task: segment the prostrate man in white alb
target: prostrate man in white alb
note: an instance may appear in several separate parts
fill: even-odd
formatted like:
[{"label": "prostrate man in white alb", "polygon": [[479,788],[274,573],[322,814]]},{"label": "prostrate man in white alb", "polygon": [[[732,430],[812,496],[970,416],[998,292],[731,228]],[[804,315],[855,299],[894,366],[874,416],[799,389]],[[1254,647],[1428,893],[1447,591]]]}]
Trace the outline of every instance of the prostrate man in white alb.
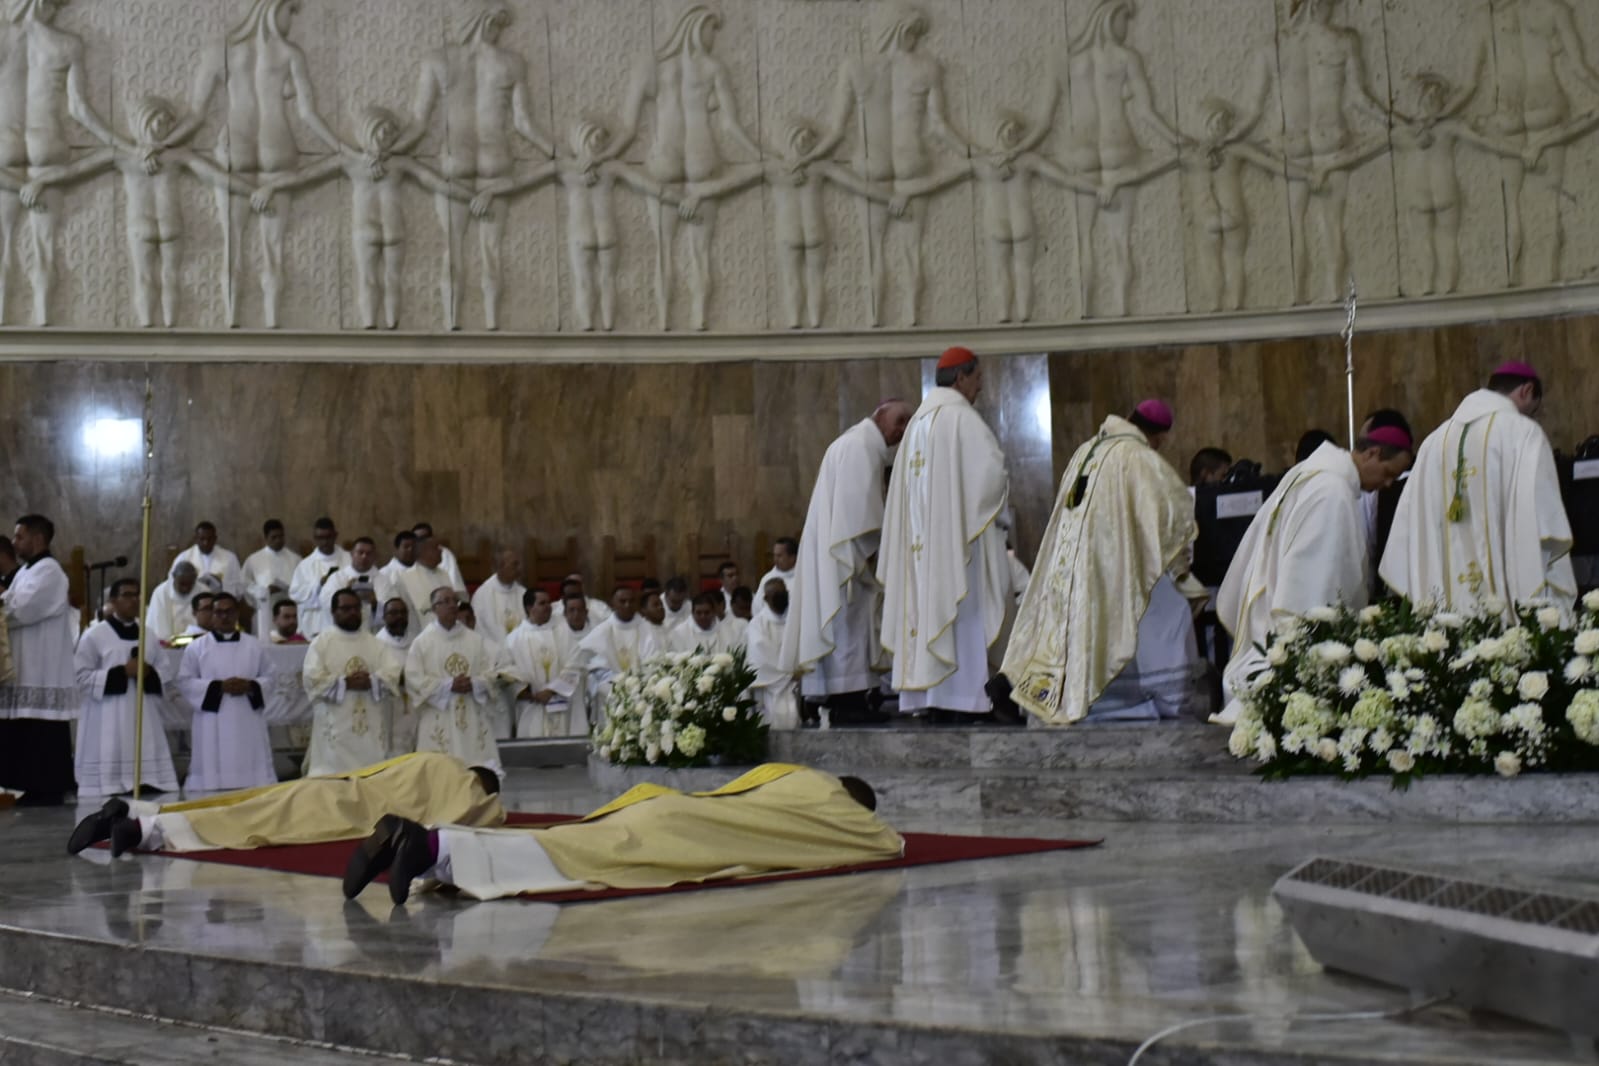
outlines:
[{"label": "prostrate man in white alb", "polygon": [[780,537],[774,543],[772,549],[773,566],[760,579],[753,591],[752,621],[759,618],[766,608],[765,591],[769,582],[773,580],[782,580],[786,586],[793,586],[799,546],[799,541],[791,537]]},{"label": "prostrate man in white alb", "polygon": [[173,567],[167,580],[158,585],[151,594],[145,613],[145,623],[148,633],[147,639],[166,644],[186,632],[195,622],[192,606],[192,601],[197,584],[197,572],[192,563],[180,562]]},{"label": "prostrate man in white alb", "polygon": [[393,697],[397,695],[402,668],[363,623],[364,605],[355,591],[342,588],[330,598],[329,611],[334,624],[311,641],[302,668],[302,683],[312,707],[313,725],[305,772],[309,777],[344,773],[383,761],[391,751],[390,721]]},{"label": "prostrate man in white alb", "polygon": [[589,706],[603,710],[614,678],[632,671],[655,651],[648,642],[648,625],[636,613],[636,594],[631,587],[619,586],[612,594],[610,617],[596,627],[578,646],[578,662],[587,675],[589,687]]},{"label": "prostrate man in white alb", "polygon": [[1365,607],[1369,594],[1369,558],[1362,494],[1387,489],[1411,464],[1413,443],[1408,429],[1386,426],[1367,430],[1350,451],[1325,442],[1307,459],[1287,472],[1251,522],[1217,595],[1217,617],[1234,639],[1234,652],[1223,674],[1224,710],[1211,721],[1232,726],[1251,679],[1267,667],[1266,654],[1274,630],[1286,620],[1323,606]]},{"label": "prostrate man in white alb", "polygon": [[412,706],[418,712],[417,751],[442,751],[470,765],[485,766],[500,774],[502,768],[491,719],[494,686],[499,672],[496,650],[475,631],[458,622],[459,599],[456,591],[444,585],[434,591],[431,600],[433,619],[412,644],[407,657],[403,680]]},{"label": "prostrate man in white alb", "polygon": [[[83,697],[78,726],[75,772],[79,800],[133,793],[137,698],[139,620],[139,585],[135,579],[125,578],[113,582],[109,594],[110,616],[86,630],[78,642],[74,658],[76,675]],[[147,660],[144,666],[144,726],[142,732],[142,785],[160,791],[177,792],[179,785],[164,729],[164,685],[153,663]],[[147,655],[156,651],[153,644],[147,648]]]},{"label": "prostrate man in white alb", "polygon": [[74,784],[70,721],[77,716],[81,700],[75,672],[73,649],[77,626],[75,613],[68,600],[68,576],[49,551],[56,531],[52,522],[42,515],[32,514],[18,518],[11,545],[22,563],[0,601],[0,611],[7,629],[15,678],[0,687],[0,788],[24,793],[17,803],[23,806],[52,806],[61,804]]},{"label": "prostrate man in white alb", "polygon": [[926,711],[934,724],[959,724],[991,719],[992,704],[985,688],[989,678],[988,653],[1003,629],[1011,606],[1004,530],[998,522],[1008,506],[1008,478],[998,441],[973,405],[982,387],[982,370],[976,356],[965,348],[951,348],[939,359],[934,387],[910,422],[892,472],[885,510],[877,578],[884,588],[883,645],[894,656],[892,679],[903,712]]},{"label": "prostrate man in white alb", "polygon": [[437,538],[430,523],[422,521],[414,524],[412,530],[419,544],[425,540],[433,540],[438,543],[439,553],[439,561],[436,565],[447,574],[449,586],[459,592],[466,593],[467,586],[454,553]]},{"label": "prostrate man in white alb", "polygon": [[762,582],[765,590],[764,609],[750,624],[747,635],[747,662],[757,675],[752,689],[759,708],[771,727],[777,729],[797,729],[800,723],[798,685],[793,671],[784,667],[781,655],[790,603],[786,582],[779,577]]},{"label": "prostrate man in white alb", "polygon": [[464,588],[456,589],[452,578],[443,564],[443,546],[433,538],[419,536],[416,541],[416,561],[400,577],[395,594],[405,599],[409,609],[413,635],[420,632],[432,619],[432,594],[440,587],[452,588],[460,595],[465,595]]},{"label": "prostrate man in white alb", "polygon": [[692,600],[687,580],[680,576],[674,576],[665,583],[663,596],[664,618],[662,625],[669,631],[690,621],[692,610]]},{"label": "prostrate man in white alb", "polygon": [[566,650],[556,627],[565,625],[564,619],[555,619],[550,595],[543,589],[535,589],[524,594],[525,618],[522,624],[508,636],[501,662],[502,676],[511,684],[517,712],[516,734],[519,738],[582,735],[584,722],[573,723],[572,702],[582,678],[574,671],[569,671]]},{"label": "prostrate man in white alb", "polygon": [[225,591],[240,597],[245,592],[242,571],[238,557],[229,549],[218,546],[218,534],[215,525],[209,521],[202,521],[195,527],[193,544],[177,556],[175,562],[188,562],[196,568],[198,582],[202,589],[215,593]]},{"label": "prostrate man in white alb", "polygon": [[[417,538],[413,532],[405,529],[393,537],[393,557],[380,568],[374,583],[378,602],[381,606],[396,597],[405,597],[402,585],[403,575],[415,564],[417,556]],[[418,624],[410,635],[421,629]]]},{"label": "prostrate man in white alb", "polygon": [[724,602],[721,591],[706,591],[694,598],[690,622],[670,631],[668,650],[674,653],[690,653],[701,651],[710,654],[732,653],[736,646],[733,631],[718,616],[718,606]]},{"label": "prostrate man in white alb", "polygon": [[270,519],[262,525],[265,546],[245,559],[241,573],[245,602],[254,613],[253,633],[259,637],[269,632],[274,603],[288,594],[295,570],[302,560],[300,555],[285,546],[287,530],[279,519]]},{"label": "prostrate man in white alb", "polygon": [[338,543],[336,526],[330,517],[321,517],[316,520],[313,530],[315,550],[298,565],[291,580],[290,597],[297,603],[300,631],[311,640],[328,625],[321,606],[321,593],[323,585],[332,575],[350,563],[350,554]]},{"label": "prostrate man in white alb", "polygon": [[412,632],[408,606],[403,598],[394,596],[384,600],[382,614],[383,623],[376,633],[377,640],[401,677],[401,686],[395,693],[391,701],[390,730],[391,755],[401,755],[416,751],[417,727],[417,710],[411,705],[403,684],[403,672],[409,648],[415,637]]},{"label": "prostrate man in white alb", "polygon": [[503,645],[509,634],[525,621],[526,613],[522,605],[527,589],[519,580],[523,567],[520,554],[511,548],[501,547],[494,554],[495,573],[479,587],[472,597],[472,605],[480,623],[479,630],[485,638],[494,643]]},{"label": "prostrate man in white alb", "polygon": [[262,645],[251,635],[238,632],[238,601],[226,592],[217,597],[213,606],[215,631],[192,642],[182,653],[178,681],[182,697],[193,709],[191,762],[184,788],[189,793],[251,788],[276,783],[271,744],[264,715],[266,693],[273,681]]},{"label": "prostrate man in white alb", "polygon": [[1128,417],[1108,416],[1097,434],[1077,450],[1062,477],[1051,519],[1041,544],[1037,566],[1052,579],[1028,584],[1000,670],[1011,686],[1015,702],[1047,725],[1067,725],[1087,717],[1126,720],[1178,718],[1193,700],[1197,653],[1191,603],[1204,603],[1209,593],[1187,573],[1189,549],[1196,535],[1193,501],[1177,471],[1158,454],[1174,419],[1165,402],[1152,399],[1141,402]]},{"label": "prostrate man in white alb", "polygon": [[350,561],[327,578],[322,584],[319,596],[319,608],[322,619],[331,619],[331,600],[338,591],[353,591],[361,603],[362,616],[361,625],[370,631],[381,624],[378,595],[378,569],[376,565],[376,545],[372,538],[363,536],[354,541],[350,550]]},{"label": "prostrate man in white alb", "polygon": [[824,455],[810,500],[795,569],[795,580],[789,583],[790,617],[784,633],[783,662],[793,672],[801,673],[801,693],[810,700],[827,704],[832,726],[858,725],[883,719],[868,707],[867,694],[878,686],[880,588],[874,576],[883,520],[884,474],[913,414],[911,405],[893,398],[835,440]]},{"label": "prostrate man in white alb", "polygon": [[1570,555],[1573,540],[1548,439],[1533,418],[1542,405],[1543,385],[1535,370],[1522,362],[1499,366],[1485,388],[1466,396],[1452,417],[1426,438],[1397,509],[1379,571],[1385,583],[1413,602],[1429,601],[1455,611],[1473,611],[1494,600],[1507,613],[1517,604],[1551,603],[1570,613],[1578,591]]}]

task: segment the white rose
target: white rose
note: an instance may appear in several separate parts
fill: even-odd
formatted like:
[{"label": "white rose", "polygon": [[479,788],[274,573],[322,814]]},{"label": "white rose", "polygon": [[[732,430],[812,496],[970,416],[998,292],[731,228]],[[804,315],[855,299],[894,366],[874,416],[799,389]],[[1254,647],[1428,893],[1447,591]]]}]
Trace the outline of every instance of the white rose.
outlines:
[{"label": "white rose", "polygon": [[1337,610],[1329,606],[1320,606],[1309,610],[1305,613],[1305,617],[1312,622],[1321,623],[1327,623],[1336,622],[1338,615]]},{"label": "white rose", "polygon": [[1584,595],[1581,602],[1586,610],[1599,612],[1599,588]]},{"label": "white rose", "polygon": [[1379,605],[1371,605],[1359,611],[1359,621],[1364,624],[1372,624],[1380,620],[1383,614],[1383,608]]},{"label": "white rose", "polygon": [[713,658],[712,662],[721,669],[730,669],[734,664],[734,659],[732,655],[725,653],[720,653]]},{"label": "white rose", "polygon": [[1529,672],[1522,675],[1518,684],[1518,691],[1522,699],[1534,701],[1541,700],[1549,692],[1549,683],[1547,674],[1542,672]]},{"label": "white rose", "polygon": [[1478,660],[1491,662],[1499,658],[1504,652],[1504,642],[1497,638],[1484,638],[1474,647],[1473,652]]},{"label": "white rose", "polygon": [[1561,624],[1561,614],[1557,608],[1549,607],[1543,607],[1536,612],[1536,619],[1540,627],[1545,630],[1551,630],[1559,628]]},{"label": "white rose", "polygon": [[1338,760],[1340,756],[1338,744],[1330,738],[1322,738],[1316,746],[1316,756],[1325,762],[1333,762]]},{"label": "white rose", "polygon": [[737,708],[733,706],[723,708],[722,715],[723,720],[730,723],[736,720],[737,716]]},{"label": "white rose", "polygon": [[1587,629],[1578,633],[1574,643],[1574,649],[1578,654],[1591,657],[1599,653],[1599,629]]},{"label": "white rose", "polygon": [[708,673],[701,676],[696,683],[696,689],[699,693],[703,694],[711,692],[715,685],[714,677]]},{"label": "white rose", "polygon": [[1481,601],[1481,607],[1483,614],[1490,616],[1504,614],[1507,609],[1507,604],[1502,598],[1495,596],[1488,596]]},{"label": "white rose", "polygon": [[1356,641],[1353,648],[1355,656],[1360,662],[1367,663],[1374,661],[1380,656],[1380,649],[1376,643],[1368,639],[1363,638]]},{"label": "white rose", "polygon": [[1414,767],[1414,758],[1409,752],[1401,749],[1388,751],[1387,759],[1391,770],[1396,773],[1409,773]]},{"label": "white rose", "polygon": [[1448,650],[1450,643],[1446,634],[1436,629],[1429,629],[1422,635],[1422,647],[1430,653],[1440,654]]},{"label": "white rose", "polygon": [[1507,778],[1517,776],[1521,771],[1522,765],[1520,757],[1514,751],[1505,751],[1496,757],[1494,764],[1495,771],[1500,775]]}]

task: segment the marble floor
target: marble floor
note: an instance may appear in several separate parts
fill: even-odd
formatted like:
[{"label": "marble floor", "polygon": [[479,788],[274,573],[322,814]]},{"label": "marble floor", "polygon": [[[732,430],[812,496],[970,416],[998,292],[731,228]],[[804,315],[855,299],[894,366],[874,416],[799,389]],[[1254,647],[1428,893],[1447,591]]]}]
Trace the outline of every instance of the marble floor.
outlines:
[{"label": "marble floor", "polygon": [[[1112,1061],[1168,1025],[1220,1015],[1244,1017],[1176,1034],[1172,1046],[1212,1057],[1159,1057],[1144,1062],[1223,1062],[1230,1051],[1281,1052],[1283,1062],[1558,1063],[1595,1061],[1560,1035],[1442,1007],[1405,1020],[1316,1023],[1294,1020],[1299,1014],[1399,1009],[1408,1001],[1397,991],[1321,971],[1298,944],[1268,893],[1278,876],[1311,855],[1337,855],[1416,865],[1599,896],[1599,861],[1590,826],[1185,825],[899,818],[903,830],[1105,838],[1098,849],[663,897],[568,906],[515,902],[477,904],[430,896],[393,911],[379,890],[346,908],[335,881],[146,856],[113,863],[104,852],[69,859],[62,850],[75,811],[0,811],[0,926],[320,969],[415,975],[438,981],[584,993],[653,1002],[710,1004],[721,1011],[772,1011],[864,1026],[925,1025],[1110,1042]],[[513,770],[507,784],[510,807],[578,813],[600,802],[580,769]]]}]

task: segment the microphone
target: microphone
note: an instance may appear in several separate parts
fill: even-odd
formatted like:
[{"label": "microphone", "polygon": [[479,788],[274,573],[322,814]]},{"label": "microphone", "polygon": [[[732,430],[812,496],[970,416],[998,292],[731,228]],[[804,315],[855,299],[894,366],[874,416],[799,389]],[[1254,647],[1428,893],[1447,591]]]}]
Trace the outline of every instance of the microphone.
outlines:
[{"label": "microphone", "polygon": [[92,570],[100,570],[126,567],[129,561],[126,556],[119,556],[112,560],[88,564],[85,569]]}]

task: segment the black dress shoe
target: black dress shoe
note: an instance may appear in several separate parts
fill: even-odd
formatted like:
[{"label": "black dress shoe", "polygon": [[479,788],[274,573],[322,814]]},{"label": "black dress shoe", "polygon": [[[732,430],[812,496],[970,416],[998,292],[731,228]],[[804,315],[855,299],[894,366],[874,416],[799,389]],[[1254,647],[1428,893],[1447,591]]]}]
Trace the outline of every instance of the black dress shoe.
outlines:
[{"label": "black dress shoe", "polygon": [[394,860],[398,834],[404,820],[395,815],[385,815],[379,820],[371,834],[356,847],[349,860],[343,881],[343,893],[346,899],[353,899],[380,874],[387,870]]},{"label": "black dress shoe", "polygon": [[142,826],[138,820],[128,817],[122,817],[115,820],[111,828],[110,840],[112,857],[117,858],[130,851],[136,850],[143,837]]},{"label": "black dress shoe", "polygon": [[391,901],[396,905],[402,905],[407,901],[413,881],[435,865],[435,853],[430,844],[428,830],[418,823],[402,819],[395,819],[401,823],[396,838],[396,848],[393,862],[389,868],[388,884]]},{"label": "black dress shoe", "polygon": [[111,839],[113,825],[117,819],[126,818],[130,812],[126,802],[116,797],[107,801],[100,810],[89,815],[79,822],[69,838],[67,849],[68,855],[75,855],[100,842]]}]

